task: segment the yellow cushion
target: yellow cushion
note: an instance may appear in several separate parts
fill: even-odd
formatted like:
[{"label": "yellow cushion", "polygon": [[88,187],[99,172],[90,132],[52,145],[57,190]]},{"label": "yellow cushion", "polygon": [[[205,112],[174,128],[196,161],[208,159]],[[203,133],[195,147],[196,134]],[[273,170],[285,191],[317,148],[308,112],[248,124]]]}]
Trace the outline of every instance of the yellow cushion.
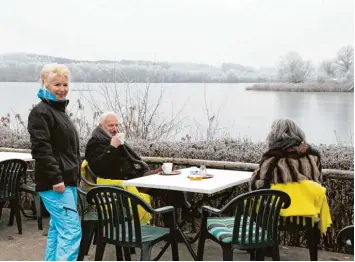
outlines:
[{"label": "yellow cushion", "polygon": [[[147,204],[151,205],[151,199],[150,195],[144,193],[140,193],[136,187],[132,186],[123,186],[123,180],[118,180],[106,179],[98,177],[97,180],[97,184],[100,185],[119,185],[121,186],[126,190],[142,198]],[[152,215],[148,212],[142,207],[138,205],[138,212],[141,224],[146,224],[152,219]]]}]

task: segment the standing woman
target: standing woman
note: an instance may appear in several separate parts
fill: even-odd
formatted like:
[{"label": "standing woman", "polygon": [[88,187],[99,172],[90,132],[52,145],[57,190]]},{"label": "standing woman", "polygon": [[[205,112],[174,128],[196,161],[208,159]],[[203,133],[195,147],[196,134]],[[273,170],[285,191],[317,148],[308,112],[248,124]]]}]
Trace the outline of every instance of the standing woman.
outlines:
[{"label": "standing woman", "polygon": [[80,221],[77,210],[77,193],[76,188],[80,172],[81,161],[79,150],[79,139],[75,128],[65,110],[69,102],[66,97],[69,90],[69,79],[70,73],[68,69],[65,65],[55,64],[47,64],[42,70],[40,76],[41,86],[37,95],[41,100],[30,112],[28,120],[28,130],[30,135],[32,155],[35,160],[35,179],[36,189],[50,215],[50,219],[45,256],[45,260],[57,261],[60,260],[73,261],[77,259],[81,238],[81,228]]}]

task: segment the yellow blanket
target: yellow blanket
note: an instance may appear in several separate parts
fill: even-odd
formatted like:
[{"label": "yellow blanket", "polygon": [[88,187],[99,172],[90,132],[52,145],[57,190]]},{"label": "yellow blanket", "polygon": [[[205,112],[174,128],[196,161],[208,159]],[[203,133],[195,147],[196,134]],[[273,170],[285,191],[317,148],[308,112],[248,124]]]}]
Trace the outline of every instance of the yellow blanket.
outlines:
[{"label": "yellow blanket", "polygon": [[[142,198],[147,204],[151,205],[151,199],[150,195],[142,193],[140,193],[136,187],[132,186],[123,186],[123,180],[116,180],[106,179],[98,177],[96,183],[98,185],[119,185],[123,187],[126,190]],[[148,212],[142,207],[138,205],[138,212],[140,219],[141,224],[146,224],[152,219],[152,215]],[[81,167],[81,175],[91,182],[95,183],[92,175],[88,169],[88,164],[86,160],[84,160]],[[91,187],[87,185],[86,186],[87,191],[88,191],[92,188]]]},{"label": "yellow blanket", "polygon": [[291,199],[291,204],[289,208],[281,210],[281,215],[286,217],[291,216],[300,216],[311,217],[315,219],[318,218],[320,219],[319,223],[319,227],[321,234],[325,234],[328,228],[332,223],[330,212],[326,196],[326,189],[319,184],[313,181],[307,180],[303,180],[298,183],[296,182],[284,184],[272,184],[270,188],[284,191],[289,195]]},{"label": "yellow blanket", "polygon": [[[82,163],[81,168],[81,176],[83,177],[90,182],[94,184],[95,184],[95,180],[93,176],[93,175],[88,168],[88,163],[85,159]],[[81,185],[85,190],[87,193],[92,187],[87,184],[83,182],[82,181],[82,185]]]}]

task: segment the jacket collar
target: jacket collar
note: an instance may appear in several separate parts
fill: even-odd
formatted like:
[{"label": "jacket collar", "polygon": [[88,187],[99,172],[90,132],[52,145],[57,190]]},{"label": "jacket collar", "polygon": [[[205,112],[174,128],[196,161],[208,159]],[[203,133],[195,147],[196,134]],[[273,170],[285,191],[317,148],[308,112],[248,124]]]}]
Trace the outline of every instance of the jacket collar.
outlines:
[{"label": "jacket collar", "polygon": [[65,112],[65,110],[69,102],[69,100],[58,101],[54,101],[47,99],[42,99],[44,98],[40,99],[45,103],[49,105],[58,110]]},{"label": "jacket collar", "polygon": [[44,102],[57,109],[61,111],[65,111],[67,104],[68,106],[69,100],[67,99],[60,101],[51,94],[47,89],[41,88],[40,88],[37,94],[37,97],[41,99]]}]

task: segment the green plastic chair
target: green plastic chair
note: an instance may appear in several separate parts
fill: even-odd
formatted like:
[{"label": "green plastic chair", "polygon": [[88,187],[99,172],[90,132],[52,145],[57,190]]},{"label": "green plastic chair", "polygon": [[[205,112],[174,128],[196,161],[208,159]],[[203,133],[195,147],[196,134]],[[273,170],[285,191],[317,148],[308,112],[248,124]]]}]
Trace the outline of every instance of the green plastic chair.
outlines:
[{"label": "green plastic chair", "polygon": [[[11,209],[10,208],[9,226],[12,226],[14,221],[14,217],[16,217],[16,221],[19,234],[22,234],[22,226],[19,199],[19,194],[20,182],[21,178],[25,176],[27,168],[28,167],[26,162],[22,160],[18,159],[13,159],[0,162],[0,203],[4,202],[9,201]],[[0,208],[0,218],[1,216],[1,212],[2,208]]]},{"label": "green plastic chair", "polygon": [[350,254],[354,254],[354,225],[349,225],[351,226],[347,226],[340,230],[340,231],[338,234],[336,239],[338,247],[344,246],[346,252]]},{"label": "green plastic chair", "polygon": [[[229,261],[233,260],[233,253],[234,249],[247,250],[250,254],[250,260],[264,260],[265,252],[265,248],[269,247],[278,249],[278,223],[281,209],[289,207],[291,200],[287,193],[277,190],[265,189],[250,192],[237,196],[228,203],[220,210],[205,205],[202,209],[201,228],[197,254],[197,260],[203,260],[205,240],[210,239],[221,245],[223,253],[223,260]],[[222,213],[227,213],[235,209],[235,217],[221,217]],[[217,217],[211,217],[211,214],[217,215]]]},{"label": "green plastic chair", "polygon": [[[95,184],[87,180],[85,177],[81,176],[81,182],[79,187],[77,187],[79,212],[81,219],[82,236],[77,261],[84,261],[84,256],[88,254],[91,244],[94,238],[94,244],[96,244],[96,238],[95,232],[97,232],[98,224],[98,216],[95,207],[89,205],[87,201],[87,195],[86,186],[95,187],[100,187],[100,185]],[[131,249],[129,253],[133,254],[135,253],[135,249]],[[115,187],[122,188],[121,186],[115,185]],[[91,169],[87,169],[91,172]]]},{"label": "green plastic chair", "polygon": [[[34,182],[27,182],[27,178],[28,174],[24,176],[23,177],[23,181],[20,185],[20,192],[23,192],[28,193],[32,195],[34,200],[34,211],[33,209],[34,214],[33,215],[29,214],[22,208],[21,207],[21,211],[24,217],[29,218],[36,219],[37,221],[38,228],[39,230],[43,230],[42,216],[42,210],[44,207],[43,203],[38,192],[36,192],[36,186]],[[34,173],[34,170],[27,170],[27,173]],[[33,178],[32,177],[32,181],[35,179]]]},{"label": "green plastic chair", "polygon": [[[88,192],[87,197],[88,203],[96,206],[98,215],[98,231],[96,247],[95,260],[100,261],[102,260],[106,244],[110,244],[115,245],[117,260],[121,259],[121,248],[124,248],[125,260],[130,260],[130,252],[125,252],[131,248],[141,248],[141,255],[140,259],[144,261],[150,260],[152,247],[157,243],[161,241],[166,241],[171,244],[172,254],[172,258],[175,262],[179,260],[178,247],[176,239],[176,230],[175,211],[174,207],[170,206],[154,209],[141,198],[123,189],[110,186],[100,186],[92,189]],[[165,213],[170,214],[170,228],[165,228],[147,225],[141,225],[138,213],[138,204],[151,214],[161,214]]]}]

